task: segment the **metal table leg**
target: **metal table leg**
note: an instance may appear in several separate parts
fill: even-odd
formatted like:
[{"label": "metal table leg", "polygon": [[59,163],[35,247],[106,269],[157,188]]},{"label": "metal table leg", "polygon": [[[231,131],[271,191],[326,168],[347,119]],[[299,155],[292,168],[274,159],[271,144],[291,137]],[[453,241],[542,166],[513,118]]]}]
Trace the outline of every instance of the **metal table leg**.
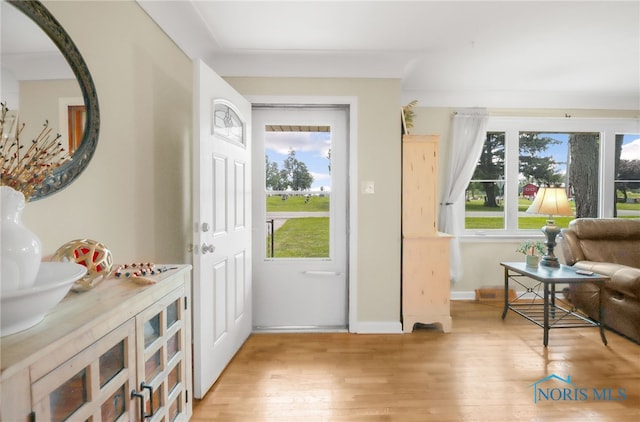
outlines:
[{"label": "metal table leg", "polygon": [[544,314],[544,325],[543,344],[545,347],[548,345],[549,327],[549,283],[544,283],[544,296],[543,300]]},{"label": "metal table leg", "polygon": [[508,283],[509,277],[508,268],[504,267],[504,307],[502,315],[502,319],[505,319],[506,315],[507,314],[509,305],[508,300],[508,292],[509,288]]},{"label": "metal table leg", "polygon": [[604,315],[602,303],[603,301],[603,296],[602,292],[604,283],[600,282],[602,283],[599,283],[599,325],[600,335],[604,345],[608,344],[607,340],[605,336],[604,327]]},{"label": "metal table leg", "polygon": [[551,307],[551,317],[554,321],[555,320],[556,316],[556,284],[552,282],[550,284],[551,289],[550,293]]}]

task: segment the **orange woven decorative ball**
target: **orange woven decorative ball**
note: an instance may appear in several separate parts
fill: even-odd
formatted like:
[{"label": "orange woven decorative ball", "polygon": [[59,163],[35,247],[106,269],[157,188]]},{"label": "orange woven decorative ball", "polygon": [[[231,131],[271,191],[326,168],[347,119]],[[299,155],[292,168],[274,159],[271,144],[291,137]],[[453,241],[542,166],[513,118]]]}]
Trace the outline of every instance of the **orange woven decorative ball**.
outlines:
[{"label": "orange woven decorative ball", "polygon": [[57,261],[74,262],[87,267],[87,274],[71,288],[75,291],[84,291],[93,287],[107,275],[110,273],[113,265],[113,259],[112,254],[108,248],[100,242],[89,239],[77,239],[66,243],[57,249],[53,255],[52,260]]}]

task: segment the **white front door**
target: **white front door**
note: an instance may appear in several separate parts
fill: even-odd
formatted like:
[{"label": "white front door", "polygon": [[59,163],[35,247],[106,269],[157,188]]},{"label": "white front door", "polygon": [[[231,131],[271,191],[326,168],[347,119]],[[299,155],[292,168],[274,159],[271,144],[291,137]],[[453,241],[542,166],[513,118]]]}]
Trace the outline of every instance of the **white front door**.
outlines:
[{"label": "white front door", "polygon": [[254,235],[253,242],[254,308],[254,328],[260,330],[289,329],[294,331],[347,329],[348,318],[347,249],[348,184],[347,157],[348,145],[347,126],[349,109],[345,106],[327,106],[279,107],[254,105],[253,120],[253,185]]},{"label": "white front door", "polygon": [[251,233],[251,104],[200,60],[194,63],[194,198],[193,308],[194,312],[194,394],[196,398],[202,398],[250,334],[252,326]]}]

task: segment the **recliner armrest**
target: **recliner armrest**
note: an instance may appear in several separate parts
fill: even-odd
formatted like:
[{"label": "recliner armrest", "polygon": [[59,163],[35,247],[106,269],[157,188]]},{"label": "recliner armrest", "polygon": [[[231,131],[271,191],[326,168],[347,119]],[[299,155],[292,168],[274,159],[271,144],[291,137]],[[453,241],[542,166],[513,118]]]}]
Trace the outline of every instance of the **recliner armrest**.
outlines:
[{"label": "recliner armrest", "polygon": [[577,262],[585,259],[585,257],[575,232],[566,229],[562,229],[561,234],[559,238],[559,244],[561,248],[563,257],[566,265],[573,265]]},{"label": "recliner armrest", "polygon": [[606,287],[612,290],[620,292],[626,295],[640,300],[640,268],[636,268],[620,264],[589,261],[581,261],[574,264],[573,267],[588,270],[600,274],[608,276],[610,279],[605,284]]}]

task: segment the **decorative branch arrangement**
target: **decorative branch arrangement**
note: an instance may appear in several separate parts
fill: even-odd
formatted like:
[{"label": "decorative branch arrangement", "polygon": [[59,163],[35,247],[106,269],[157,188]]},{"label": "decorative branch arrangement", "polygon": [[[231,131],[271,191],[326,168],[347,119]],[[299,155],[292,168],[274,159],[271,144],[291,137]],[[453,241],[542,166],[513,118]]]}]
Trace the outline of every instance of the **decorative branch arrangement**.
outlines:
[{"label": "decorative branch arrangement", "polygon": [[415,116],[415,112],[412,108],[417,104],[418,100],[413,100],[408,104],[402,107],[402,112],[403,134],[409,134],[411,129],[413,128],[413,119]]},{"label": "decorative branch arrangement", "polygon": [[[8,186],[22,193],[27,202],[31,196],[42,184],[47,177],[58,167],[71,158],[64,149],[59,141],[62,135],[58,134],[52,139],[53,132],[46,120],[42,129],[35,139],[31,140],[31,144],[27,149],[20,141],[20,136],[25,126],[25,123],[20,124],[13,120],[9,122],[7,117],[9,110],[5,103],[0,103],[1,108],[0,119],[0,185]],[[15,123],[19,126],[14,129]]]}]

